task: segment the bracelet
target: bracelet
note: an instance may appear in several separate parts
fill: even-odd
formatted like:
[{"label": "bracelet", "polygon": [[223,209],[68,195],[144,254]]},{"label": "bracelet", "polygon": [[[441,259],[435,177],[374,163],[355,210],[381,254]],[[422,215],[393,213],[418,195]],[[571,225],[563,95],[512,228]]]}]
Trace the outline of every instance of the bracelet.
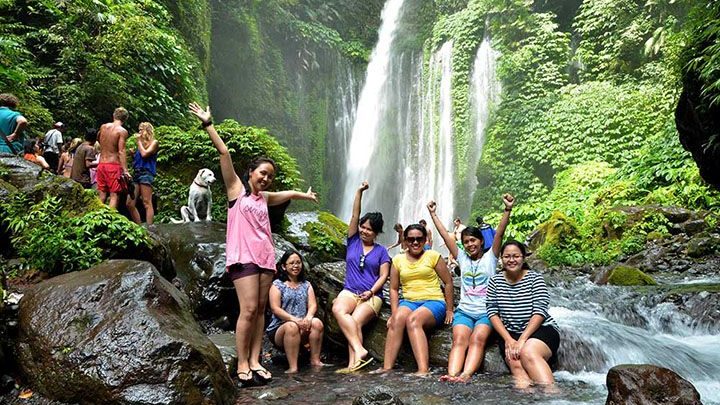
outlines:
[{"label": "bracelet", "polygon": [[210,120],[201,123],[200,128],[203,129],[204,129],[212,125],[213,125],[213,123],[212,119],[208,119]]},{"label": "bracelet", "polygon": [[513,209],[509,208],[506,207],[504,210],[504,211],[509,212]]}]

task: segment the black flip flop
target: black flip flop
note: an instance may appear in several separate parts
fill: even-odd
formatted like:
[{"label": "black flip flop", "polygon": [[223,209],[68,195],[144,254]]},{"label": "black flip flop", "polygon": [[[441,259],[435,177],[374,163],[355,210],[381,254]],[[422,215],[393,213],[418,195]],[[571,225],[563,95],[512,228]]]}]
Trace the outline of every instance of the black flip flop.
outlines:
[{"label": "black flip flop", "polygon": [[[257,383],[260,383],[257,385],[264,385],[268,383],[268,382],[272,380],[272,376],[270,372],[268,370],[262,369],[251,369],[250,371],[252,372],[253,378]],[[271,377],[265,377],[259,373],[265,373]]]},{"label": "black flip flop", "polygon": [[[238,372],[237,371],[236,376],[239,382],[240,387],[243,388],[251,387],[257,385],[257,384],[254,379],[254,373],[250,370],[247,371],[243,372]],[[248,378],[241,378],[241,374],[243,376],[250,377]]]}]

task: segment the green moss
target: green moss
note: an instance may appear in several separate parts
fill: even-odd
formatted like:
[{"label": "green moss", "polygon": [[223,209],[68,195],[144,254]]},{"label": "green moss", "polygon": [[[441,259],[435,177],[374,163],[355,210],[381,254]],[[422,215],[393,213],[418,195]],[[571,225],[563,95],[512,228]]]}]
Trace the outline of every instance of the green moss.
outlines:
[{"label": "green moss", "polygon": [[636,268],[627,266],[618,266],[612,270],[610,275],[608,278],[608,284],[619,286],[629,286],[652,285],[657,285],[657,282],[652,278]]},{"label": "green moss", "polygon": [[348,228],[346,224],[338,218],[329,212],[321,211],[318,215],[318,222],[309,222],[303,226],[303,230],[309,234],[308,240],[312,251],[317,253],[324,260],[342,259],[345,255],[345,242],[347,235]]},{"label": "green moss", "polygon": [[656,231],[652,231],[647,234],[646,239],[649,241],[658,241],[664,239],[666,235],[660,232]]}]

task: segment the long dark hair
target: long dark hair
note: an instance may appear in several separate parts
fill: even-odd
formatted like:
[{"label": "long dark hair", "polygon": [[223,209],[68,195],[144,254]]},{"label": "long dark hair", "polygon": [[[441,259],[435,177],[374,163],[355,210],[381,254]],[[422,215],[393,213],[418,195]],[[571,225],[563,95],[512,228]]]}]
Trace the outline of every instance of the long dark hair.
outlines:
[{"label": "long dark hair", "polygon": [[268,163],[272,165],[274,170],[277,171],[277,167],[275,162],[271,159],[266,157],[258,157],[251,161],[246,170],[241,177],[241,181],[245,189],[245,195],[248,196],[251,194],[251,188],[249,182],[250,173],[259,167],[261,164]]},{"label": "long dark hair", "polygon": [[509,246],[517,246],[520,251],[523,258],[523,264],[522,269],[531,270],[528,264],[525,260],[527,256],[526,248],[524,244],[516,240],[507,240],[501,247],[500,252],[500,256],[502,256],[505,250]]},{"label": "long dark hair", "polygon": [[305,267],[304,260],[301,254],[294,250],[287,250],[276,264],[276,268],[279,279],[284,282],[290,280],[286,270],[283,267],[292,255],[298,255],[301,261],[301,270],[298,276],[298,281],[301,282],[305,281]]}]

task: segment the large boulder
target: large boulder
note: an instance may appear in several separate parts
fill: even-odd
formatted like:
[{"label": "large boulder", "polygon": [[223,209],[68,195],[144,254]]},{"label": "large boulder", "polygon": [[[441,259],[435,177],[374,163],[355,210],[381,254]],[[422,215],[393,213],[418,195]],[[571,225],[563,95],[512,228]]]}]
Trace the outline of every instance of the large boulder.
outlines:
[{"label": "large boulder", "polygon": [[608,393],[606,405],[650,405],[654,404],[663,405],[701,405],[700,396],[698,392],[692,384],[669,369],[652,365],[619,365],[609,369],[606,382]]},{"label": "large boulder", "polygon": [[[155,231],[167,246],[173,259],[174,265],[181,288],[189,297],[191,306],[197,317],[202,320],[218,321],[218,317],[235,319],[239,313],[237,296],[232,283],[225,270],[225,256],[226,224],[217,222],[192,222],[181,224],[158,224]],[[295,249],[293,245],[273,233],[277,261],[287,249]],[[225,329],[234,327],[234,322],[215,322]]]},{"label": "large boulder", "polygon": [[632,286],[653,285],[657,285],[657,282],[651,277],[634,267],[623,265],[619,265],[609,270],[605,277],[601,277],[598,281],[599,284],[608,284],[618,286]]},{"label": "large boulder", "polygon": [[229,403],[233,401],[234,389],[217,348],[202,332],[192,315],[187,297],[161,276],[150,263],[131,260],[117,260],[102,263],[88,270],[61,275],[38,284],[27,291],[20,304],[18,351],[22,371],[36,391],[51,399],[67,402],[122,404]]},{"label": "large boulder", "polygon": [[[319,265],[312,267],[308,277],[315,287],[318,303],[318,311],[316,316],[320,318],[325,325],[325,337],[333,344],[339,347],[346,347],[347,343],[332,313],[332,303],[342,289],[345,272],[345,262],[334,262]],[[364,345],[376,359],[382,359],[384,355],[385,338],[387,333],[387,321],[391,314],[387,300],[388,296],[387,289],[385,289],[385,296],[386,302],[378,318],[367,325],[363,331]],[[450,326],[443,326],[431,333],[429,341],[430,361],[431,365],[446,367],[448,358],[452,343],[452,332]],[[507,368],[495,344],[489,344],[487,348],[483,367],[484,371],[501,373],[507,372]],[[399,363],[411,367],[416,364],[409,343],[406,341],[398,358]],[[460,294],[456,286],[455,291],[456,301]]]}]

